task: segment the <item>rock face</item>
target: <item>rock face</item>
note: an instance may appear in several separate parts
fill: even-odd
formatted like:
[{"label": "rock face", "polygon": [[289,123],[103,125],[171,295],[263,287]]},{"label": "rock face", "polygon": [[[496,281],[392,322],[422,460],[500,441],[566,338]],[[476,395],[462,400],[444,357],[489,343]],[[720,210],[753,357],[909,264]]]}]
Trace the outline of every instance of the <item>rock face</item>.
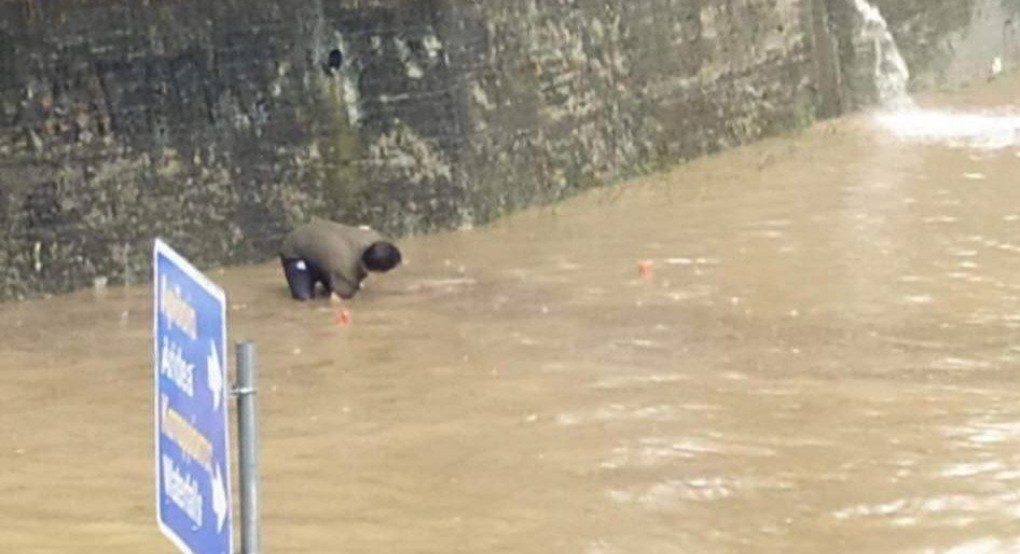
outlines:
[{"label": "rock face", "polygon": [[[261,260],[273,255],[281,233],[314,215],[370,224],[396,235],[483,223],[522,206],[558,200],[580,189],[605,184],[839,114],[874,100],[874,52],[855,37],[861,20],[852,0],[574,0],[477,2],[473,0],[251,0],[148,2],[11,0],[0,7],[0,299],[66,291],[96,282],[127,283],[148,279],[151,240],[159,235],[201,266]],[[878,0],[920,87],[983,77],[972,70],[1001,55],[1008,63],[1018,55],[1012,24],[1020,0]]]}]

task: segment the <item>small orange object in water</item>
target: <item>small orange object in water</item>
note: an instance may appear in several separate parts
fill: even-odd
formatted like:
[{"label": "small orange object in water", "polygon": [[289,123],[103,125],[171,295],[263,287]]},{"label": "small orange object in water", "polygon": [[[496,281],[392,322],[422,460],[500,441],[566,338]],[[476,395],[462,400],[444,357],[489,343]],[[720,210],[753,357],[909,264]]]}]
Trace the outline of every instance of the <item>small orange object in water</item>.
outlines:
[{"label": "small orange object in water", "polygon": [[346,327],[350,325],[351,321],[351,315],[348,309],[342,308],[336,312],[335,321],[338,326]]},{"label": "small orange object in water", "polygon": [[638,266],[639,274],[645,278],[651,278],[653,275],[653,262],[649,260],[639,261]]}]

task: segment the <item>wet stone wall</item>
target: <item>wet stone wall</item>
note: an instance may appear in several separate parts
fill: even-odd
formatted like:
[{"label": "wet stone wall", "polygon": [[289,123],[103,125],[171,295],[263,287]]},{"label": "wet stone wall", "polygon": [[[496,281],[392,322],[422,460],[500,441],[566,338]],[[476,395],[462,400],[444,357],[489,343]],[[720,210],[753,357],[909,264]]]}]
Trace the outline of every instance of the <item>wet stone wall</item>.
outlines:
[{"label": "wet stone wall", "polygon": [[[281,233],[314,215],[370,224],[396,235],[480,224],[525,205],[559,200],[578,190],[606,184],[838,114],[868,101],[869,52],[854,41],[853,0],[415,0],[239,0],[158,2],[106,0],[6,0],[0,10],[0,298],[16,298],[104,283],[131,283],[147,279],[152,238],[161,236],[201,266],[263,260],[272,256]],[[922,86],[934,86],[974,65],[955,62],[961,51],[982,60],[1005,43],[969,47],[987,28],[1007,29],[1018,0],[879,0]]]}]

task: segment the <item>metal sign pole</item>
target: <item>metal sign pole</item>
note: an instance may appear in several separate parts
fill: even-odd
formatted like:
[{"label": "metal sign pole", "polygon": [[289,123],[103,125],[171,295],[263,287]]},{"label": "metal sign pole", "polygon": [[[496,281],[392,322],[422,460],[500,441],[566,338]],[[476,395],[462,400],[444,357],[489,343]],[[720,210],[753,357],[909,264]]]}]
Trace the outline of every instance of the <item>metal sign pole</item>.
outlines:
[{"label": "metal sign pole", "polygon": [[239,460],[241,527],[241,554],[258,554],[260,550],[259,542],[258,467],[258,441],[255,346],[252,342],[241,342],[236,345],[237,365],[237,386],[233,392],[237,397],[239,441]]}]

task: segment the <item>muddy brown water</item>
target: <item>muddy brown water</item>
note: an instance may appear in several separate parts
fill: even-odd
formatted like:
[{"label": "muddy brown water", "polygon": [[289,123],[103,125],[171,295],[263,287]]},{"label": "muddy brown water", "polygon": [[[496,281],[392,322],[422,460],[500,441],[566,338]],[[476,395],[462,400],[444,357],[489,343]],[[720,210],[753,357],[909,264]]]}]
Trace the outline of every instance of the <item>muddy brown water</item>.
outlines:
[{"label": "muddy brown water", "polygon": [[[349,304],[353,325],[338,327],[330,304],[290,302],[275,264],[208,272],[229,292],[231,338],[257,341],[261,366],[264,538],[266,553],[619,553],[1020,552],[1020,146],[986,149],[898,140],[862,115],[700,160],[670,172],[511,217],[484,228],[404,240],[407,265],[394,274],[372,278],[364,294]],[[172,552],[154,524],[150,291],[143,285],[0,306],[0,552]],[[1020,102],[1015,79],[928,99],[927,103],[978,110]],[[642,260],[652,261],[650,277],[637,272]]]}]

